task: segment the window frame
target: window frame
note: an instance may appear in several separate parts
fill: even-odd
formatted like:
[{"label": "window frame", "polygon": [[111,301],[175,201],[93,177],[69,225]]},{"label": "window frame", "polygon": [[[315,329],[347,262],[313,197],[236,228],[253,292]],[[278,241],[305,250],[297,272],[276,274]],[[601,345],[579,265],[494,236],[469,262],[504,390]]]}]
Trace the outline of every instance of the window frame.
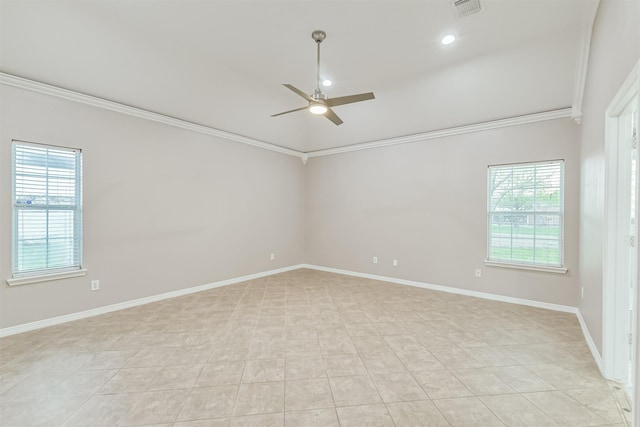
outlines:
[{"label": "window frame", "polygon": [[[12,245],[11,278],[6,281],[11,286],[86,275],[87,270],[83,266],[83,214],[82,149],[23,141],[13,139],[12,144],[11,194],[12,218]],[[48,205],[20,205],[16,202],[17,168],[18,164],[16,150],[20,147],[33,147],[41,149],[62,151],[74,153],[75,159],[74,193],[75,204],[52,207]],[[23,211],[35,210],[54,211],[64,211],[73,212],[73,236],[74,246],[77,245],[77,261],[71,265],[59,267],[52,267],[23,271],[18,270],[18,212]],[[49,186],[48,181],[45,188]]]},{"label": "window frame", "polygon": [[[564,199],[565,193],[565,159],[555,159],[553,160],[523,162],[489,165],[487,168],[487,180],[486,195],[487,193],[486,224],[487,235],[486,244],[486,254],[485,265],[493,267],[501,267],[539,271],[564,274],[568,271],[565,265],[565,203]],[[542,263],[496,259],[492,259],[491,256],[492,239],[491,226],[492,213],[496,213],[491,208],[491,184],[492,168],[503,168],[508,167],[513,168],[518,166],[527,167],[538,165],[548,165],[551,164],[560,164],[560,190],[559,211],[552,213],[559,216],[560,230],[559,241],[560,265],[554,265]],[[529,210],[531,211],[522,211],[522,215],[533,214],[533,215],[545,213],[541,211]]]}]

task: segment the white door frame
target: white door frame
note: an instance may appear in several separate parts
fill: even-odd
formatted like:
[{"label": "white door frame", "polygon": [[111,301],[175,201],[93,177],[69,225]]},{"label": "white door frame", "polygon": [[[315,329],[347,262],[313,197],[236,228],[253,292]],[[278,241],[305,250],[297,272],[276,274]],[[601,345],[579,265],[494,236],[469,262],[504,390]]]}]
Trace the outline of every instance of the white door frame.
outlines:
[{"label": "white door frame", "polygon": [[[619,227],[624,226],[618,223],[618,215],[619,197],[628,197],[628,194],[620,194],[618,178],[618,153],[619,117],[631,101],[638,103],[638,96],[640,92],[640,60],[633,69],[607,108],[605,116],[605,187],[603,259],[603,375],[610,379],[615,379],[616,320],[615,315],[620,312],[621,303],[625,298],[628,302],[628,294],[620,295],[616,288],[616,274],[618,270],[618,258],[616,254],[620,251],[619,240]],[[632,366],[631,383],[640,384],[636,379],[638,361],[637,340],[632,350]],[[638,315],[632,324],[632,335],[636,337]],[[632,301],[634,314],[637,312],[638,303],[636,295],[636,300]],[[633,390],[633,402],[638,402],[638,394]],[[639,405],[634,404],[634,419],[637,415]],[[640,427],[640,421],[634,425]],[[631,387],[633,384],[624,384]]]}]

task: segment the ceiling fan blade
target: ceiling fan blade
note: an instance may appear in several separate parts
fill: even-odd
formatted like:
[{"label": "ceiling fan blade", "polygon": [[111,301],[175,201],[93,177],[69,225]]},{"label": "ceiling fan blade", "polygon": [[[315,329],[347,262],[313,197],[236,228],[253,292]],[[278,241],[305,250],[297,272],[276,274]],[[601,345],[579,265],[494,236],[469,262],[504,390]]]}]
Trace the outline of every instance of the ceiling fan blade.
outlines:
[{"label": "ceiling fan blade", "polygon": [[343,123],[343,121],[329,108],[328,108],[326,113],[323,115],[327,118],[332,121],[335,125],[339,125]]},{"label": "ceiling fan blade", "polygon": [[310,102],[315,102],[315,100],[305,93],[300,90],[289,84],[282,84],[286,87],[300,96]]},{"label": "ceiling fan blade", "polygon": [[279,113],[270,116],[273,117],[274,117],[290,113],[307,109],[308,107],[309,106],[306,106],[302,107]]},{"label": "ceiling fan blade", "polygon": [[352,103],[373,99],[375,98],[374,94],[371,92],[367,93],[352,95],[333,98],[328,99],[325,101],[328,106],[332,107]]}]

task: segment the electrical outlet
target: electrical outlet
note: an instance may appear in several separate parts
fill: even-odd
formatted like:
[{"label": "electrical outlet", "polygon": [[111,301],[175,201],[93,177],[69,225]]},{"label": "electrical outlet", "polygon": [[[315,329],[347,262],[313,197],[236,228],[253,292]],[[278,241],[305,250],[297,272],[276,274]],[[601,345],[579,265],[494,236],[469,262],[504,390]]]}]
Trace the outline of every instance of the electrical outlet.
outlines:
[{"label": "electrical outlet", "polygon": [[377,264],[378,262],[378,258],[377,256],[373,256],[372,262],[373,264]]},{"label": "electrical outlet", "polygon": [[475,277],[481,277],[482,275],[482,270],[480,269],[475,269]]},{"label": "electrical outlet", "polygon": [[581,297],[583,300],[584,296],[584,287],[581,287]]},{"label": "electrical outlet", "polygon": [[92,291],[96,291],[100,289],[100,285],[99,280],[92,280],[90,290]]},{"label": "electrical outlet", "polygon": [[393,266],[396,267],[398,266],[398,261],[397,259],[393,259]]},{"label": "electrical outlet", "polygon": [[271,253],[270,258],[271,261],[274,261],[275,259],[275,253]]}]

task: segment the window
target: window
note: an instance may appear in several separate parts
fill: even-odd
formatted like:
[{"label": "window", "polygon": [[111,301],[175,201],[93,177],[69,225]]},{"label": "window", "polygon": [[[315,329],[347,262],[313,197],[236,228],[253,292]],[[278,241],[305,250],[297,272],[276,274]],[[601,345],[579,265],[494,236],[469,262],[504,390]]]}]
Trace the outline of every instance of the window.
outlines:
[{"label": "window", "polygon": [[41,145],[14,141],[13,146],[13,259],[12,263],[13,278],[48,275],[81,269],[82,238],[81,150]]},{"label": "window", "polygon": [[492,262],[525,266],[556,268],[563,269],[563,205],[564,161],[550,161],[546,162],[490,166],[488,172],[488,265]]}]

